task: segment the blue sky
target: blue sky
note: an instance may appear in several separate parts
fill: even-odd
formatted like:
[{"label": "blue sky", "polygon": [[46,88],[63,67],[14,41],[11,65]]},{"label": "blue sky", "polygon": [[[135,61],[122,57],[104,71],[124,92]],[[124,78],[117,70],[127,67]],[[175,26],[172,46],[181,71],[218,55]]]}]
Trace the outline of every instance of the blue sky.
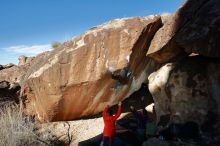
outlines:
[{"label": "blue sky", "polygon": [[50,48],[50,44],[55,41],[63,41],[82,33],[91,27],[98,25],[115,18],[118,18],[134,16],[145,16],[153,14],[159,14],[165,12],[175,12],[178,7],[185,1],[183,0],[0,0],[0,64],[6,64],[11,62],[16,64],[18,63],[17,56],[24,55],[31,56],[46,50]]}]

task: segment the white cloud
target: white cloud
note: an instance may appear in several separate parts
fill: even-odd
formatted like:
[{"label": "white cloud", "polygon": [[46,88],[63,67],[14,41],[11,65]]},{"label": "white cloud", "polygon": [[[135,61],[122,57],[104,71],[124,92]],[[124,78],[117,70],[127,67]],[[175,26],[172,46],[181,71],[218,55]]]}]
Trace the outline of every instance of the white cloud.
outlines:
[{"label": "white cloud", "polygon": [[42,45],[34,45],[30,46],[24,45],[12,46],[5,48],[3,48],[5,51],[13,53],[17,53],[25,55],[35,55],[46,51],[51,50],[51,45],[49,44],[46,44]]}]

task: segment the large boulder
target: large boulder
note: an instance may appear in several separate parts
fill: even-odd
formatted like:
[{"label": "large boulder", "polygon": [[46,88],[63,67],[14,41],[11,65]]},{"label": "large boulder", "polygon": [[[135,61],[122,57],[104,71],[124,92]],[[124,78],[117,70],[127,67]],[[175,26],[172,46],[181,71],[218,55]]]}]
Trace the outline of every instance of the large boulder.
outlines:
[{"label": "large boulder", "polygon": [[157,120],[163,115],[170,115],[173,121],[183,123],[187,121],[194,121],[200,124],[202,124],[206,122],[210,116],[214,113],[218,115],[220,112],[220,64],[220,60],[207,58],[198,56],[195,56],[187,58],[175,63],[169,63],[160,68],[159,70],[153,73],[149,77],[149,89],[154,99],[155,104],[155,108],[157,115]]},{"label": "large boulder", "polygon": [[175,14],[170,16],[161,29],[158,31],[153,39],[149,49],[147,53],[147,56],[151,57],[160,63],[164,63],[170,61],[177,60],[188,54],[193,53],[199,54],[204,56],[218,58],[220,57],[220,50],[219,52],[220,45],[219,41],[220,37],[220,28],[219,30],[220,22],[220,8],[219,10],[220,4],[220,0],[202,0],[196,1],[188,0],[179,8]]},{"label": "large boulder", "polygon": [[109,102],[115,103],[127,97],[140,88],[142,83],[146,80],[147,76],[151,73],[156,65],[154,62],[145,56],[151,40],[156,32],[162,25],[161,18],[158,16],[152,16],[143,18],[135,17],[131,18],[117,19],[91,29],[85,33],[66,42],[62,45],[46,55],[41,59],[33,64],[27,73],[24,81],[22,85],[23,89],[23,95],[26,96],[26,112],[29,114],[35,114],[40,121],[52,121],[76,119],[81,117],[95,114],[103,110],[104,106]]}]

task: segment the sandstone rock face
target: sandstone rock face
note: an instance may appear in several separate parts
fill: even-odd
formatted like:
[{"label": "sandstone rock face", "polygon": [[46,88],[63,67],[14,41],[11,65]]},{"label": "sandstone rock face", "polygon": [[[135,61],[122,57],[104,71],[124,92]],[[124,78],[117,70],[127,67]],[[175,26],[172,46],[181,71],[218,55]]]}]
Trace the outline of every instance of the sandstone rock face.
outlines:
[{"label": "sandstone rock face", "polygon": [[19,61],[18,65],[20,66],[21,65],[25,65],[27,57],[25,56],[21,56],[17,59],[19,59]]},{"label": "sandstone rock face", "polygon": [[117,19],[91,29],[82,35],[64,43],[61,47],[45,55],[43,59],[36,61],[28,71],[23,84],[24,93],[23,94],[27,96],[26,105],[26,111],[30,114],[34,114],[42,121],[49,121],[68,120],[94,114],[100,112],[108,102],[116,103],[121,100],[127,97],[135,91],[139,89],[141,85],[145,80],[147,76],[151,73],[156,65],[155,62],[145,56],[151,40],[156,32],[162,25],[160,16],[151,16],[153,17]]},{"label": "sandstone rock face", "polygon": [[220,50],[219,52],[220,45],[219,41],[220,37],[220,28],[219,30],[220,19],[219,15],[220,15],[220,0],[207,0],[193,1],[187,0],[184,4],[173,16],[171,15],[160,30],[158,31],[153,39],[149,49],[147,53],[147,56],[151,57],[158,62],[163,63],[170,61],[177,60],[183,56],[187,55],[187,53],[194,53],[199,54],[205,56],[219,58],[220,56]]},{"label": "sandstone rock face", "polygon": [[6,103],[18,103],[19,101],[19,99],[18,99],[20,87],[18,83],[10,83],[6,81],[0,81],[0,107],[3,106],[5,106]]},{"label": "sandstone rock face", "polygon": [[19,61],[20,61],[18,66],[13,64],[0,65],[0,104],[4,104],[7,102],[14,102],[14,101],[18,103],[20,94],[20,85],[23,80],[23,78],[31,64],[37,60],[41,56],[47,52],[40,54],[35,58],[36,57],[29,57],[23,56],[19,57]]},{"label": "sandstone rock face", "polygon": [[19,83],[26,72],[26,69],[25,68],[14,65],[13,66],[0,70],[0,81],[7,81],[11,83]]},{"label": "sandstone rock face", "polygon": [[176,60],[178,57],[183,56],[186,54],[183,49],[180,48],[175,42],[171,41],[174,36],[176,33],[178,28],[177,27],[177,22],[178,16],[174,15],[169,15],[171,16],[167,16],[166,20],[163,25],[163,27],[158,30],[151,42],[151,44],[147,53],[147,55],[155,60],[160,63],[164,63],[169,61],[172,60]]},{"label": "sandstone rock face", "polygon": [[182,9],[179,10],[179,18],[186,17],[187,20],[176,35],[174,39],[177,44],[181,47],[184,48],[185,51],[189,53],[196,53],[204,56],[216,58],[220,58],[220,41],[219,43],[220,35],[220,16],[219,18],[220,12],[220,1],[218,0],[200,0],[199,2],[195,1],[190,1],[185,4]]},{"label": "sandstone rock face", "polygon": [[0,65],[0,82],[7,82],[12,85],[9,86],[13,86],[15,84],[21,84],[23,82],[23,78],[25,75],[30,66],[31,65],[36,62],[37,62],[43,58],[49,52],[45,52],[40,54],[35,57],[31,57],[21,56],[17,59],[19,59],[19,64],[18,66],[13,64]]},{"label": "sandstone rock face", "polygon": [[0,65],[0,70],[1,70],[13,67],[14,66],[16,66],[14,64],[10,63],[5,65]]},{"label": "sandstone rock face", "polygon": [[17,59],[19,59],[19,63],[18,64],[19,66],[30,65],[31,63],[35,58],[36,57],[31,57],[21,56]]},{"label": "sandstone rock face", "polygon": [[220,64],[220,60],[216,60],[197,56],[193,56],[182,60],[178,62],[174,63],[169,63],[160,68],[157,72],[152,73],[149,77],[149,89],[154,98],[155,104],[155,109],[159,120],[160,116],[170,114],[171,118],[175,118],[174,121],[182,123],[188,121],[194,121],[200,124],[204,123],[207,120],[210,113],[219,113],[220,102],[219,98],[220,92],[220,72],[219,68]]},{"label": "sandstone rock face", "polygon": [[19,99],[18,98],[20,94],[20,86],[19,84],[23,77],[26,72],[26,68],[17,66],[16,65],[12,65],[8,64],[10,65],[4,65],[2,70],[0,70],[0,106],[4,105],[7,102],[14,102],[18,103]]}]

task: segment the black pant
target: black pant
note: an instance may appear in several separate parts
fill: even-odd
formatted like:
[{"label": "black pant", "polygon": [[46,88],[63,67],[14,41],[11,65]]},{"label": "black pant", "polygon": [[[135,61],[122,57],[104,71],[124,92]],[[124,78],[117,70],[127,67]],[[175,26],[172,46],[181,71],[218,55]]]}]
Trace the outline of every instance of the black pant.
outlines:
[{"label": "black pant", "polygon": [[104,136],[100,145],[101,146],[112,146],[113,140],[113,138],[112,137],[108,137]]}]

